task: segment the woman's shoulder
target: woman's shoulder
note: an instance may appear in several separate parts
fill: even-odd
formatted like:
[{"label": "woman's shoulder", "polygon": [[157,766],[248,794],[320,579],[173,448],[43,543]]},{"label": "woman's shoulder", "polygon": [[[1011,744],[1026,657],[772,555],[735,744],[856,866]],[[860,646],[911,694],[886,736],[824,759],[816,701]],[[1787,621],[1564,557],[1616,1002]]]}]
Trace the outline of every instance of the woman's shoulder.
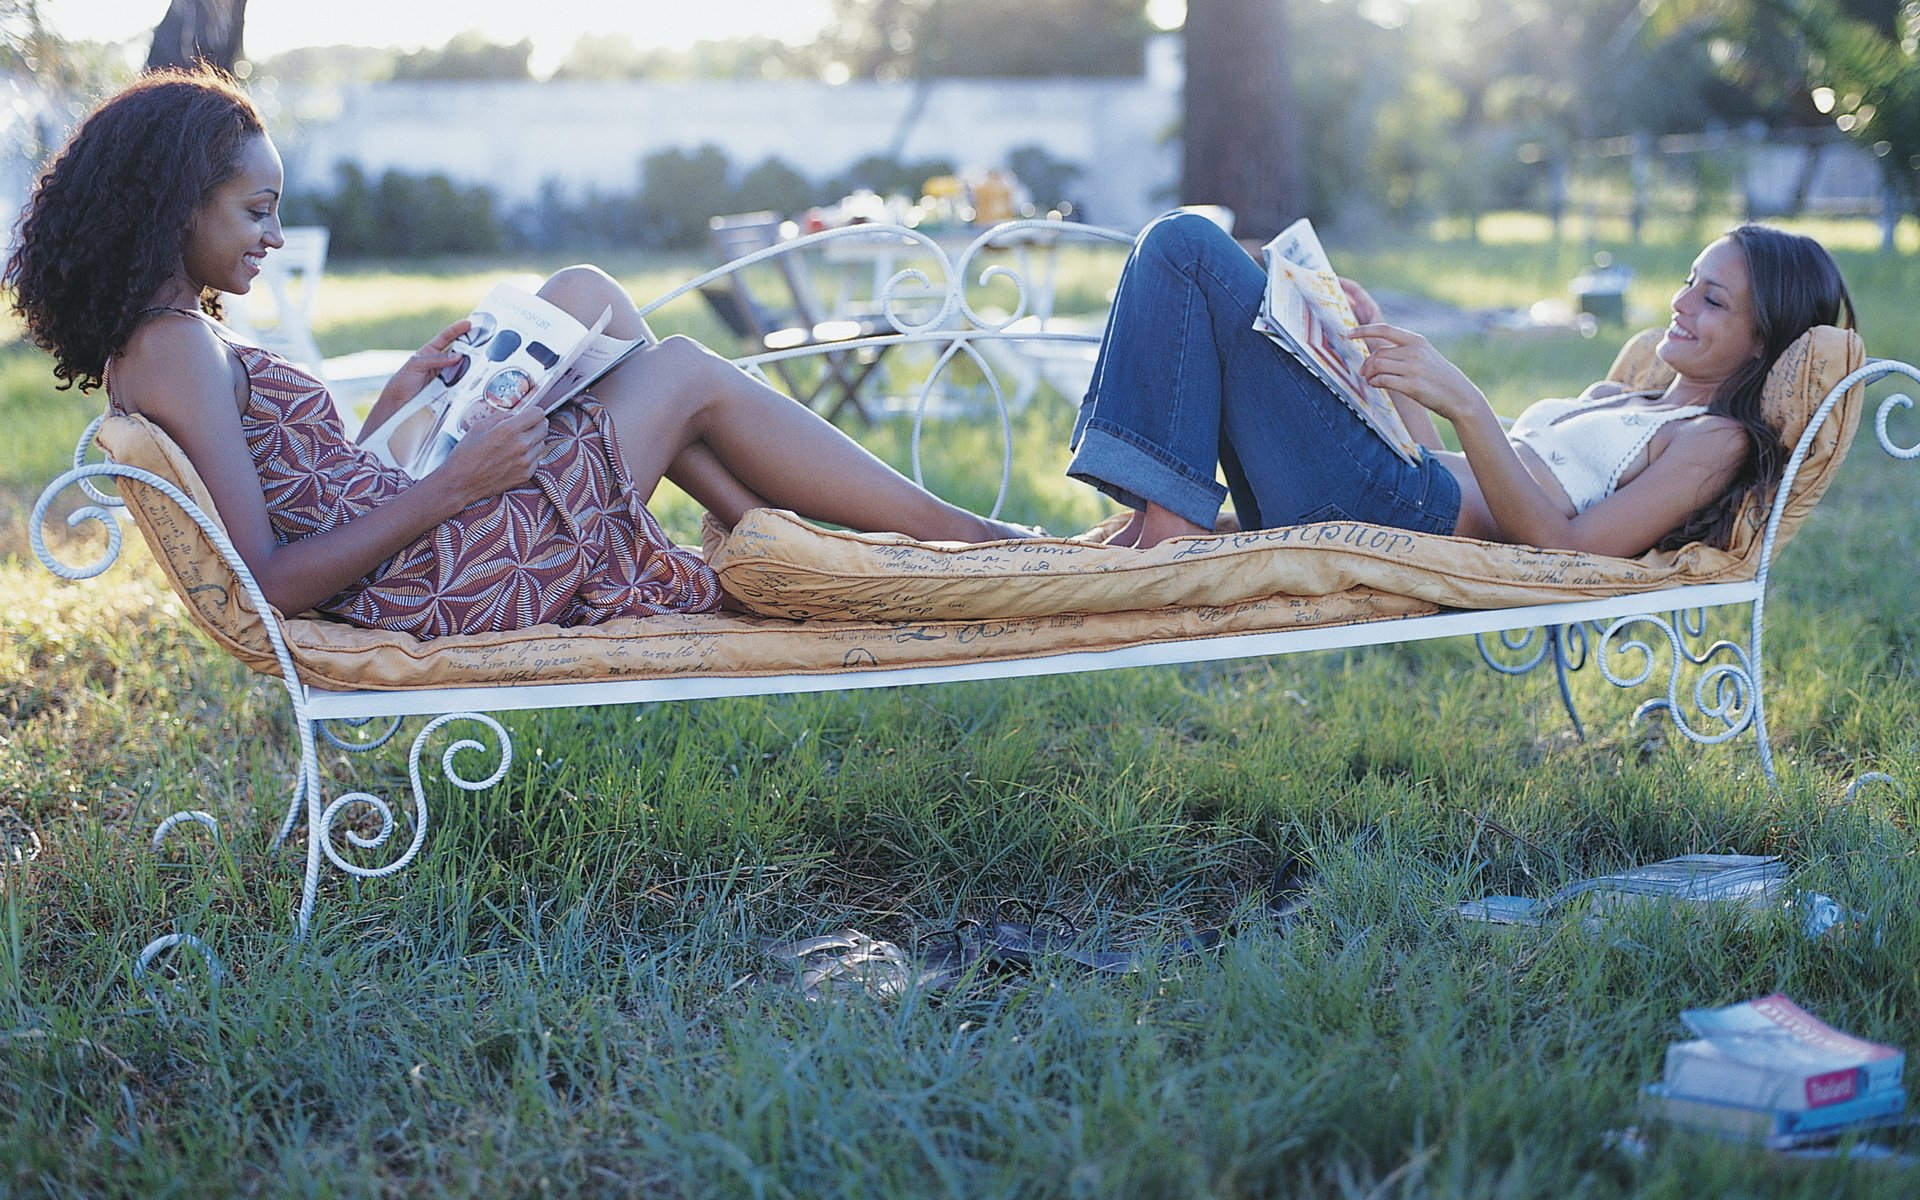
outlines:
[{"label": "woman's shoulder", "polygon": [[116,359],[129,363],[154,357],[178,355],[210,350],[218,352],[225,343],[216,331],[210,319],[189,310],[169,307],[158,307],[145,310]]},{"label": "woman's shoulder", "polygon": [[209,320],[182,309],[156,309],[147,313],[110,364],[110,391],[116,400],[133,411],[145,412],[157,405],[164,409],[195,394],[215,389],[231,391],[237,358]]},{"label": "woman's shoulder", "polygon": [[1707,467],[1725,466],[1743,461],[1748,451],[1747,429],[1733,417],[1709,412],[1699,412],[1667,421],[1658,432],[1656,452]]}]

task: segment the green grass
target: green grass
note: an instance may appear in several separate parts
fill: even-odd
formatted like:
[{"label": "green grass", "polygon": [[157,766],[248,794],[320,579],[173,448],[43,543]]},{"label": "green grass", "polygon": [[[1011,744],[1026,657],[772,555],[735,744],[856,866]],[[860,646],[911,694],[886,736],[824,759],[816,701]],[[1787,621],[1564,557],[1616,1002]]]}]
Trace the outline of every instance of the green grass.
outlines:
[{"label": "green grass", "polygon": [[[5,559],[0,561],[0,800],[41,834],[40,857],[0,871],[0,1195],[1323,1196],[1910,1196],[1912,1171],[1789,1160],[1675,1134],[1638,1161],[1609,1148],[1685,1008],[1783,989],[1844,1028],[1920,1050],[1920,870],[1912,471],[1863,443],[1780,565],[1768,619],[1769,697],[1784,786],[1766,789],[1747,740],[1699,751],[1667,727],[1627,721],[1636,699],[1583,672],[1575,686],[1591,739],[1571,741],[1549,679],[1496,677],[1463,641],[1065,678],[507,716],[519,755],[502,785],[471,797],[431,783],[432,831],[420,862],[384,882],[326,881],[313,939],[288,941],[298,857],[266,855],[292,758],[284,694],[208,648],[133,537],[123,564],[86,585],[53,581],[25,553],[22,515],[95,404],[51,389],[42,360],[16,349],[0,360]],[[852,926],[907,943],[1011,899],[1054,905],[1112,945],[1161,945],[1198,926],[1237,922],[1224,947],[1109,980],[1052,968],[953,995],[809,1005],[787,988],[734,985],[767,965],[759,940]],[[1868,913],[1879,933],[1806,941],[1783,914],[1741,924],[1722,912],[1648,910],[1591,935],[1572,925],[1519,933],[1459,925],[1445,910],[1487,892],[1543,893],[1574,877],[1690,851],[1781,853],[1805,887]],[[1353,274],[1464,303],[1517,303],[1561,293],[1578,252],[1490,238],[1334,248]],[[330,273],[319,332],[330,352],[417,341],[460,312],[498,267],[449,263],[444,270]],[[1580,386],[1611,357],[1609,339],[1501,337],[1448,347],[1503,403]],[[1077,528],[1102,509],[1058,476],[1064,404],[1023,414],[1010,516]],[[1849,260],[1876,353],[1920,358],[1911,310],[1920,264]],[[997,430],[941,427],[928,446],[929,480],[974,505],[999,459]],[[234,971],[218,985],[190,966],[150,994],[129,979],[129,958],[151,936],[175,928],[207,936]],[[1308,917],[1282,935],[1256,917],[1275,867],[1299,854],[1319,877]],[[405,795],[404,745],[357,758],[326,752],[330,787]],[[145,843],[160,816],[190,806],[223,818],[224,845],[189,826],[156,856]],[[645,295],[692,265],[634,261],[615,270]],[[1692,246],[1635,250],[1645,275],[1685,265]],[[870,441],[903,462],[904,432],[888,426]],[[1098,263],[1089,258],[1071,286],[1097,299]],[[1867,769],[1901,782],[1841,795]],[[694,518],[685,499],[666,497],[676,530]],[[659,324],[700,333],[692,306]]]}]

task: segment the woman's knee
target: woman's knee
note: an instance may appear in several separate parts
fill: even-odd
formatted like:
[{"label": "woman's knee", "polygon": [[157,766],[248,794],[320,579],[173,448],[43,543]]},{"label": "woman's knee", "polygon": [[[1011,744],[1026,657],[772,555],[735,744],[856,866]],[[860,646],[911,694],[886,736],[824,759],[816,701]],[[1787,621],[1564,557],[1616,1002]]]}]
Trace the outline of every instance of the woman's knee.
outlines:
[{"label": "woman's knee", "polygon": [[1139,245],[1178,254],[1183,251],[1190,256],[1198,247],[1225,245],[1238,250],[1238,245],[1222,227],[1206,216],[1189,210],[1174,210],[1157,218],[1144,229],[1138,239]]},{"label": "woman's knee", "polygon": [[691,403],[696,406],[711,399],[717,391],[716,384],[724,378],[722,371],[737,372],[736,368],[692,338],[676,334],[666,338],[636,355],[622,373],[631,376],[639,386],[639,391],[650,398],[648,403]]},{"label": "woman's knee", "polygon": [[722,369],[735,370],[732,364],[695,339],[683,334],[673,334],[661,340],[644,352],[648,357],[661,365],[662,369],[683,376],[711,376]]},{"label": "woman's knee", "polygon": [[603,309],[616,292],[625,299],[625,292],[615,280],[599,267],[589,264],[575,264],[556,271],[542,283],[537,294],[551,303],[570,312],[578,312],[582,307],[598,303]]},{"label": "woman's knee", "polygon": [[613,316],[604,331],[611,337],[630,339],[641,337],[647,328],[632,299],[621,284],[601,268],[590,264],[575,264],[555,272],[540,287],[538,294],[589,326],[610,308]]}]

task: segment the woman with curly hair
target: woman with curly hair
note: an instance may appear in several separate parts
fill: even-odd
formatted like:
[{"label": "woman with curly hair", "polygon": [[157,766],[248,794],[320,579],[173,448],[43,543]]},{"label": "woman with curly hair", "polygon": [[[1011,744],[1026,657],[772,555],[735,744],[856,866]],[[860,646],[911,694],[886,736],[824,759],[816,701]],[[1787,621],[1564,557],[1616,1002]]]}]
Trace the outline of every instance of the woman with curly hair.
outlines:
[{"label": "woman with curly hair", "polygon": [[[1123,271],[1090,391],[1080,411],[1069,472],[1135,510],[1112,542],[1146,548],[1173,536],[1210,532],[1229,492],[1239,524],[1249,529],[1338,519],[1624,557],[1701,540],[1725,546],[1748,496],[1771,489],[1784,470],[1785,450],[1761,413],[1761,391],[1774,361],[1815,324],[1855,324],[1851,300],[1837,264],[1815,240],[1763,226],[1742,224],[1704,249],[1671,301],[1672,319],[1655,352],[1677,375],[1665,389],[1630,393],[1611,383],[1595,384],[1575,400],[1540,400],[1504,431],[1481,391],[1423,337],[1381,322],[1379,308],[1359,285],[1343,280],[1361,325],[1349,334],[1371,346],[1362,373],[1390,397],[1422,449],[1407,462],[1299,362],[1254,328],[1267,280],[1261,268],[1211,221],[1191,213],[1174,213],[1143,230]],[[1446,450],[1431,416],[1450,421],[1462,450]]]},{"label": "woman with curly hair", "polygon": [[[281,245],[282,164],[255,107],[230,79],[208,72],[151,74],[103,103],[77,130],[37,183],[3,277],[33,339],[52,354],[62,386],[105,387],[113,411],[146,416],[181,446],[208,487],[229,536],[272,604],[287,613],[316,608],[355,623],[428,637],[716,608],[723,596],[712,572],[697,555],[673,546],[644,506],[662,477],[673,480],[728,525],[752,507],[777,506],[857,529],[897,531],[928,540],[986,541],[1028,533],[944,503],[877,460],[825,420],[684,337],[671,337],[632,356],[591,391],[549,414],[535,405],[486,415],[437,470],[415,480],[349,440],[322,384],[220,325],[220,293],[248,293],[265,257]],[[638,338],[645,326],[626,291],[597,268],[578,266],[554,274],[539,294],[589,322],[611,307],[610,336]],[[366,437],[460,356],[448,348],[468,327],[462,320],[427,342],[386,385],[359,436]]]}]

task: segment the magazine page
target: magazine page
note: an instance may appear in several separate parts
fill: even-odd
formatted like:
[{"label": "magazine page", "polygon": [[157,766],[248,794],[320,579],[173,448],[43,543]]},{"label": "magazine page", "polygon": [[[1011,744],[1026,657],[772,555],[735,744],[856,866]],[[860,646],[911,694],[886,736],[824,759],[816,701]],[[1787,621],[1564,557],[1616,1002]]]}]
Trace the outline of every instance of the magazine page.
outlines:
[{"label": "magazine page", "polygon": [[1777,993],[1720,1009],[1688,1009],[1681,1012],[1682,1022],[1697,1036],[1711,1042],[1717,1050],[1735,1059],[1782,1069],[1828,1070],[1881,1063],[1894,1067],[1903,1056],[1897,1048],[1860,1039],[1829,1026],[1781,994]]},{"label": "magazine page", "polygon": [[469,329],[449,346],[461,359],[438,373],[425,388],[370,439],[367,447],[418,479],[439,466],[480,413],[488,408],[510,408],[539,393],[566,364],[573,362],[592,332],[563,310],[511,283],[498,283],[468,316]]},{"label": "magazine page", "polygon": [[1418,460],[1417,444],[1389,397],[1366,382],[1360,371],[1368,350],[1344,335],[1359,324],[1309,222],[1303,218],[1279,234],[1264,249],[1268,271],[1267,292],[1256,328],[1289,351],[1348,403],[1367,425],[1410,463]]},{"label": "magazine page", "polygon": [[599,331],[610,317],[610,312],[603,315],[594,332],[581,343],[575,358],[559,365],[537,398],[549,412],[574,398],[617,366],[630,354],[657,344],[659,340],[643,322],[641,336],[634,339],[618,338]]},{"label": "magazine page", "polygon": [[1325,302],[1336,306],[1348,319],[1352,319],[1351,307],[1338,283],[1338,278],[1309,220],[1302,217],[1273,238],[1263,249],[1270,265],[1276,257],[1309,273],[1325,276],[1331,290],[1323,293]]}]

